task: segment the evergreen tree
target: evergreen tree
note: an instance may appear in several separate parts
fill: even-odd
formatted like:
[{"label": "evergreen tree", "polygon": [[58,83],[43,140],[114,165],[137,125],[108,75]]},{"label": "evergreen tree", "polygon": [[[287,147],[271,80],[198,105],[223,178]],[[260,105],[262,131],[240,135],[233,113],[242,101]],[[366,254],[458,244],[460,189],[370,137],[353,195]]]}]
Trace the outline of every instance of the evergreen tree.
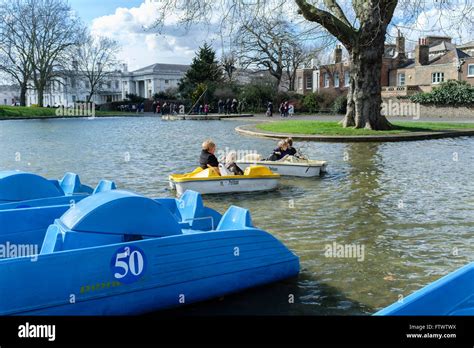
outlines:
[{"label": "evergreen tree", "polygon": [[179,89],[183,96],[190,97],[200,83],[211,89],[215,89],[216,84],[222,81],[223,75],[221,68],[216,58],[216,53],[210,45],[204,42],[204,44],[197,53],[196,57],[194,57],[191,65],[185,76],[181,81]]}]

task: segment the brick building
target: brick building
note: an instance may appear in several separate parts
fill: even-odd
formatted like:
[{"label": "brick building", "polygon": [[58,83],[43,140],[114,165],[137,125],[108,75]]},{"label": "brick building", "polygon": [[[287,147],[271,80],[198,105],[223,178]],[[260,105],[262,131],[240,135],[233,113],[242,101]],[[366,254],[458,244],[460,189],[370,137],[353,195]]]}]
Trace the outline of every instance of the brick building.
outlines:
[{"label": "brick building", "polygon": [[[383,59],[381,79],[383,97],[405,96],[417,93],[422,91],[426,92],[443,82],[449,80],[465,80],[474,86],[474,41],[458,46],[452,43],[451,37],[433,36],[421,38],[415,48],[411,59],[405,50],[405,38],[399,33],[395,44],[386,44]],[[328,91],[340,94],[346,92],[349,85],[349,78],[350,62],[342,60],[342,46],[337,46],[334,52],[334,63],[311,68],[311,69],[298,69],[295,89],[298,93],[303,94],[319,91]]]}]

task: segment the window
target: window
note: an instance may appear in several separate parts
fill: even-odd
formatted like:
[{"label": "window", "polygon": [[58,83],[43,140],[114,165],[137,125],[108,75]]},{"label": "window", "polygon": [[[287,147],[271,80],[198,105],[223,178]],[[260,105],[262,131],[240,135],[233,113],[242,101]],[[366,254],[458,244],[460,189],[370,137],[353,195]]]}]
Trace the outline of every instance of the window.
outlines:
[{"label": "window", "polygon": [[349,71],[345,71],[344,74],[344,83],[345,87],[348,87],[350,84],[350,75]]},{"label": "window", "polygon": [[115,89],[119,89],[120,86],[119,81],[115,81]]},{"label": "window", "polygon": [[112,83],[113,82],[109,81],[107,83],[107,88],[110,90],[112,87]]},{"label": "window", "polygon": [[298,89],[301,90],[303,89],[303,81],[302,77],[298,77]]},{"label": "window", "polygon": [[444,82],[444,73],[442,72],[437,72],[432,74],[432,83],[434,84],[438,84],[442,82]]},{"label": "window", "polygon": [[334,87],[338,88],[340,85],[339,73],[335,73],[334,76]]},{"label": "window", "polygon": [[170,82],[170,80],[165,80],[165,84],[169,84]]},{"label": "window", "polygon": [[474,64],[469,64],[468,67],[468,76],[470,77],[474,77]]},{"label": "window", "polygon": [[399,73],[398,76],[398,86],[405,86],[405,73]]},{"label": "window", "polygon": [[72,97],[72,102],[75,103],[76,101],[76,97],[74,94]]},{"label": "window", "polygon": [[311,90],[312,90],[313,86],[313,81],[312,77],[307,77],[306,80],[306,89]]},{"label": "window", "polygon": [[324,87],[327,88],[328,88],[330,84],[330,80],[329,75],[330,74],[326,73],[324,75]]}]

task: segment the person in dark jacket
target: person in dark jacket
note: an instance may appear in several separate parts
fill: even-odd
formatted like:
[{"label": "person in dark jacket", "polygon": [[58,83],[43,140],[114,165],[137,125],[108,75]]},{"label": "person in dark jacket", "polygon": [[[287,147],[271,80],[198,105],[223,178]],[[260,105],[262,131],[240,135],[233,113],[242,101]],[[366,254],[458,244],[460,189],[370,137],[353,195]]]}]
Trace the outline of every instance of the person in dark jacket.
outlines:
[{"label": "person in dark jacket", "polygon": [[272,154],[268,159],[270,161],[277,161],[281,159],[287,155],[288,145],[285,140],[280,140],[278,143],[278,147],[274,150]]},{"label": "person in dark jacket", "polygon": [[267,109],[267,114],[265,114],[269,117],[273,117],[273,104],[270,100],[270,102],[268,102]]},{"label": "person in dark jacket", "polygon": [[200,157],[200,165],[202,169],[206,169],[212,167],[216,169],[219,173],[219,163],[217,157],[213,154],[215,154],[216,147],[215,143],[211,140],[205,140],[202,145],[202,149]]},{"label": "person in dark jacket", "polygon": [[297,151],[293,146],[293,140],[290,136],[290,138],[285,139],[285,141],[288,147],[287,150],[285,154],[287,154],[291,156],[295,156],[297,155]]}]

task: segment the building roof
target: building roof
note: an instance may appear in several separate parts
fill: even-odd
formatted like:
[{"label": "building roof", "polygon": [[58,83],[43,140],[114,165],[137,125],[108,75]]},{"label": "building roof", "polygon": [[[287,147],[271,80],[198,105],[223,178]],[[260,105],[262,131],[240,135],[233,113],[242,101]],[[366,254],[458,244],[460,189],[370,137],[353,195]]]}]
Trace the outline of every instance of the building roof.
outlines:
[{"label": "building roof", "polygon": [[469,41],[471,42],[468,42],[459,46],[457,46],[457,48],[462,49],[470,48],[474,48],[474,41]]},{"label": "building roof", "polygon": [[456,46],[450,42],[442,41],[430,47],[429,48],[429,52],[432,53],[446,51],[453,50]]},{"label": "building roof", "polygon": [[0,85],[0,91],[5,92],[18,92],[20,91],[20,87],[17,85]]},{"label": "building roof", "polygon": [[190,67],[189,65],[167,64],[156,63],[146,67],[136,70],[131,73],[136,74],[141,74],[162,72],[171,73],[176,72],[181,73],[185,73]]}]

